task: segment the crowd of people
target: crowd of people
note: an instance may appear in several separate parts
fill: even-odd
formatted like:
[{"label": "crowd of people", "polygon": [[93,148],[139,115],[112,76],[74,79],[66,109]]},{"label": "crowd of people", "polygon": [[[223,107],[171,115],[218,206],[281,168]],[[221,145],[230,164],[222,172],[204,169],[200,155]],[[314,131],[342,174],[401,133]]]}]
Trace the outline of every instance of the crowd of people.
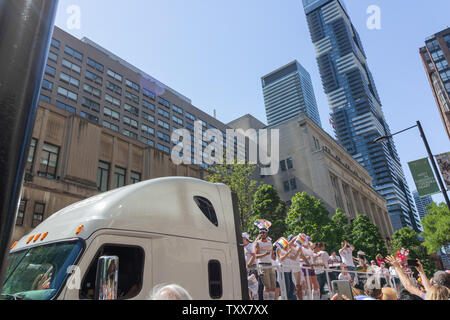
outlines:
[{"label": "crowd of people", "polygon": [[[327,253],[324,243],[313,243],[309,237],[303,234],[281,238],[274,242],[269,236],[269,227],[259,227],[259,234],[253,242],[247,232],[242,234],[243,243],[248,275],[249,295],[252,300],[277,300],[281,298],[280,285],[282,280],[286,289],[286,299],[291,300],[344,300],[348,299],[363,300],[450,300],[450,271],[438,271],[430,281],[427,277],[421,263],[417,259],[418,280],[414,279],[414,274],[407,262],[408,250],[402,249],[396,257],[390,256],[384,258],[379,254],[369,263],[365,253],[359,250],[354,258],[355,247],[346,241],[341,242],[341,248],[336,252]],[[351,297],[333,295],[333,291],[330,285],[335,280],[347,280],[351,286]]]}]

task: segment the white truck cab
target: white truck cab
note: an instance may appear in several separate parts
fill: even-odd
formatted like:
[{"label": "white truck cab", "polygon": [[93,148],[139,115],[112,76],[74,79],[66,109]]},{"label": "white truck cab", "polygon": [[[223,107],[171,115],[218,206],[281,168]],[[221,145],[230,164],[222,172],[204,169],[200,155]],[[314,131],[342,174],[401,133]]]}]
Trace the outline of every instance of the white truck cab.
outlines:
[{"label": "white truck cab", "polygon": [[2,299],[63,300],[94,299],[148,299],[153,287],[160,284],[177,284],[185,288],[195,300],[221,299],[228,300],[248,299],[248,286],[236,198],[226,185],[209,183],[198,179],[179,177],[171,177],[150,180],[104,193],[74,204],[52,215],[29,234],[13,245],[8,261],[2,292]]}]

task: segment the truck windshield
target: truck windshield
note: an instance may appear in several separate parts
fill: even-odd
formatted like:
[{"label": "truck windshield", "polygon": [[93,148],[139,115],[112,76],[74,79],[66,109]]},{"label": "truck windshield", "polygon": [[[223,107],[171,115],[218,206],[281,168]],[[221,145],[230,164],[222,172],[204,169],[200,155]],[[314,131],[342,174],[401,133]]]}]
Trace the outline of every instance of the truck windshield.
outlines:
[{"label": "truck windshield", "polygon": [[8,259],[4,282],[1,294],[1,299],[6,300],[50,300],[57,294],[68,276],[68,272],[82,251],[83,245],[80,240],[71,242],[59,243],[32,248],[11,254]]}]

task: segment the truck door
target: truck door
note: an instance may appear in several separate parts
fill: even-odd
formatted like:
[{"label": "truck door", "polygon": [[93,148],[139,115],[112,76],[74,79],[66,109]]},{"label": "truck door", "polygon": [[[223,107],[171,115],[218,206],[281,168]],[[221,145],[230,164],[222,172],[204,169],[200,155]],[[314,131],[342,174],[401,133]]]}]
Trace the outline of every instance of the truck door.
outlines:
[{"label": "truck door", "polygon": [[[147,299],[151,289],[148,285],[152,283],[151,278],[151,239],[125,236],[103,234],[94,238],[85,252],[78,266],[79,279],[66,285],[67,289],[64,300],[90,300],[94,299],[97,264],[99,257],[105,255],[113,255],[119,257],[119,270],[118,299],[123,300],[133,299],[142,300]],[[73,284],[76,284],[75,288]]]}]

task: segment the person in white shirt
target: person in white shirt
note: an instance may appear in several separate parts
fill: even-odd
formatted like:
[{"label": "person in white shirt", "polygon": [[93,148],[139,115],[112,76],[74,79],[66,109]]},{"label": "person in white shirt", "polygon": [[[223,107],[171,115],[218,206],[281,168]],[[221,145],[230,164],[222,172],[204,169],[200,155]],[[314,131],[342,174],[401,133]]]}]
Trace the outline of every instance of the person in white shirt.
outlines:
[{"label": "person in white shirt", "polygon": [[379,275],[385,279],[387,284],[391,283],[390,282],[390,273],[388,269],[386,267],[385,262],[381,262],[380,265],[380,266],[377,272]]},{"label": "person in white shirt", "polygon": [[244,248],[244,253],[246,264],[247,271],[247,275],[249,282],[249,295],[252,301],[256,299],[258,288],[258,282],[254,282],[255,280],[258,281],[258,275],[256,269],[256,258],[254,248],[254,244],[250,240],[249,234],[246,231],[242,236]]},{"label": "person in white shirt", "polygon": [[311,242],[304,244],[303,245],[302,251],[305,258],[308,262],[308,266],[312,269],[303,269],[304,275],[305,277],[309,276],[312,288],[311,292],[312,300],[320,300],[320,289],[319,285],[315,271],[315,266],[323,266],[323,264],[318,261],[318,257],[314,252],[315,244]]},{"label": "person in white shirt", "polygon": [[380,273],[379,272],[380,267],[377,264],[375,260],[372,260],[371,263],[372,264],[368,267],[367,272],[374,274]]},{"label": "person in white shirt", "polygon": [[341,265],[341,259],[338,255],[337,256],[335,251],[334,250],[331,254],[329,261],[329,268],[335,270],[329,274],[330,280],[330,281],[337,280],[340,272],[339,272]]},{"label": "person in white shirt", "polygon": [[292,276],[293,281],[295,288],[295,292],[298,300],[303,300],[303,288],[305,280],[301,267],[301,260],[306,259],[303,254],[301,246],[296,243],[297,237],[292,237],[290,236],[288,240],[290,246],[292,250],[288,258],[291,260]]},{"label": "person in white shirt", "polygon": [[[319,257],[319,262],[323,262],[323,267],[319,267],[319,273],[318,274],[316,269],[316,273],[319,284],[321,297],[326,294],[324,289],[326,282],[327,284],[327,279],[326,272],[323,270],[329,268],[329,263],[330,257],[326,251],[325,250],[325,245],[323,242],[319,242],[321,243],[318,243],[318,251],[317,253]],[[322,271],[321,273],[320,271],[321,269]]]},{"label": "person in white shirt", "polygon": [[258,266],[265,268],[259,271],[259,275],[264,286],[264,290],[263,294],[264,300],[275,300],[276,279],[276,275],[275,271],[272,267],[273,246],[272,242],[268,240],[268,229],[262,228],[259,233],[259,235],[255,243],[255,254],[257,261]]},{"label": "person in white shirt", "polygon": [[338,277],[338,280],[346,280],[351,282],[352,286],[353,286],[354,283],[352,278],[350,274],[346,271],[348,271],[348,267],[344,264],[342,262],[341,267],[341,272]]},{"label": "person in white shirt", "polygon": [[[353,245],[349,244],[346,240],[341,243],[342,248],[339,251],[342,261],[346,266],[349,271],[355,271],[355,266],[352,253],[355,249]],[[354,279],[355,275],[354,273],[351,273],[352,279]]]}]

